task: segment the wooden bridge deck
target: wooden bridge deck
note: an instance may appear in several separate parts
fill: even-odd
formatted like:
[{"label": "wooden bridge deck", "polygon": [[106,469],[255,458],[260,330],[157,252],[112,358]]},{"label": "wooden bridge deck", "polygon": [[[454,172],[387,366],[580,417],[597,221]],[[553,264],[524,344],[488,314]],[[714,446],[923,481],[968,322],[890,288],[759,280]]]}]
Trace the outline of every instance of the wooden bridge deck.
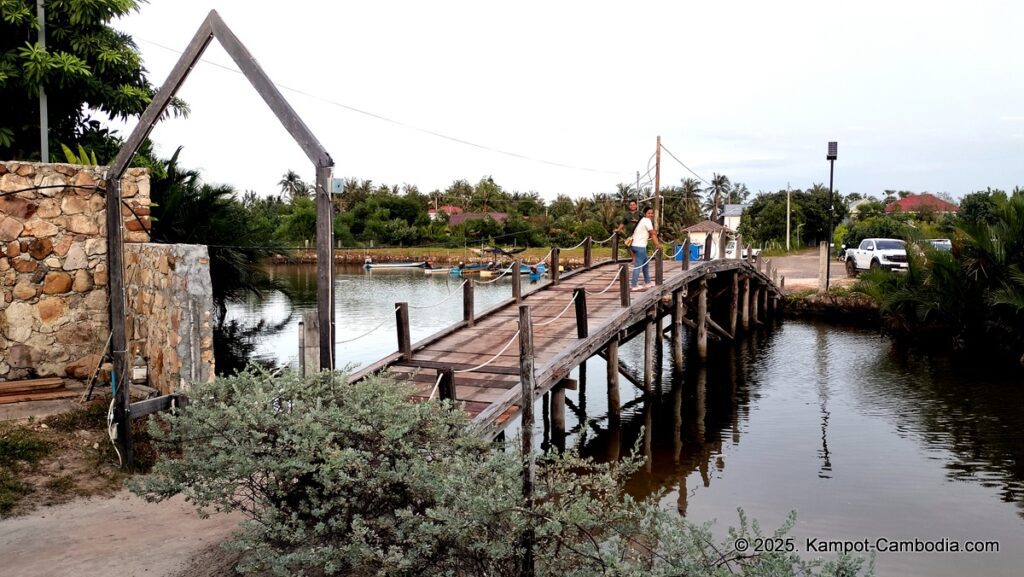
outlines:
[{"label": "wooden bridge deck", "polygon": [[[769,276],[746,260],[691,261],[689,270],[682,270],[678,261],[665,261],[663,284],[640,292],[630,292],[630,306],[622,306],[618,276],[620,263],[604,262],[587,269],[579,269],[562,275],[557,284],[547,284],[523,295],[522,302],[531,306],[537,397],[543,395],[586,359],[602,351],[612,339],[626,335],[630,328],[647,320],[653,310],[658,317],[669,314],[672,294],[679,290],[686,297],[691,285],[712,275],[736,271],[754,278],[776,296],[782,295]],[[465,320],[412,346],[412,354],[407,358],[396,352],[351,376],[356,380],[388,367],[395,378],[406,380],[415,386],[415,397],[436,397],[440,372],[447,367],[455,370],[455,394],[484,437],[494,437],[520,411],[522,402],[518,329],[519,307],[515,299],[510,299],[476,316],[472,327]],[[581,287],[586,290],[587,337],[578,339],[573,290]],[[653,281],[655,265],[650,265]]]}]

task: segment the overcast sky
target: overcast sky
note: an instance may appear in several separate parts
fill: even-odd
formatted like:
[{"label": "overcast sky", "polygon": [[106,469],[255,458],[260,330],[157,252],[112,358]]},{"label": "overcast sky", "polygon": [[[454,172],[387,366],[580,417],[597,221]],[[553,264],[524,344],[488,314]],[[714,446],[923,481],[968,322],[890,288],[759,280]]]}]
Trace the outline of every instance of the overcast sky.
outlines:
[{"label": "overcast sky", "polygon": [[[208,11],[216,8],[334,158],[336,175],[392,184],[417,184],[424,193],[462,178],[474,182],[489,174],[508,191],[536,191],[546,198],[614,191],[617,182],[633,182],[646,173],[659,134],[665,147],[705,179],[718,171],[756,191],[828,183],[827,141],[840,142],[834,180],[837,190],[879,195],[886,188],[961,194],[989,186],[1007,189],[1024,184],[1024,46],[1020,39],[1024,2],[763,2],[715,2],[411,1],[333,2],[306,0],[268,3],[237,0],[151,0],[139,13],[114,24],[135,38],[155,86],[161,84]],[[178,94],[191,105],[191,117],[161,122],[151,135],[164,157],[183,144],[182,164],[203,169],[206,180],[271,194],[288,168],[311,182],[314,169],[215,40]],[[662,156],[662,184],[676,184],[689,173],[666,153]],[[480,146],[462,144],[424,132],[435,132]],[[389,122],[356,111],[352,108],[397,121]]]}]

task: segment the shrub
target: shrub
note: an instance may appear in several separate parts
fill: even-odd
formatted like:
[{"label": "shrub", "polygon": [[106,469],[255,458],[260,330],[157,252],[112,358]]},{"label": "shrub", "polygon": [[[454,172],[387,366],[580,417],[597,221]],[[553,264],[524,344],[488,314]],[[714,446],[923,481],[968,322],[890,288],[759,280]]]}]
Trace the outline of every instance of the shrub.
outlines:
[{"label": "shrub", "polygon": [[738,537],[760,533],[741,517],[741,526],[717,546],[708,525],[692,525],[650,501],[638,502],[622,494],[626,476],[640,464],[636,459],[619,464],[596,464],[572,454],[550,458],[538,467],[534,507],[525,506],[521,493],[521,463],[516,452],[496,450],[473,435],[462,412],[445,403],[411,403],[406,388],[380,377],[349,385],[342,375],[325,373],[305,379],[287,373],[280,377],[254,369],[195,388],[189,408],[150,429],[167,454],[149,477],[133,483],[133,489],[154,501],[182,492],[202,510],[239,510],[249,518],[231,545],[244,552],[241,571],[268,570],[277,575],[509,575],[518,575],[528,529],[534,534],[537,575],[729,575],[858,574],[860,563],[846,558],[826,567],[804,563],[793,554],[742,555],[731,545]]}]

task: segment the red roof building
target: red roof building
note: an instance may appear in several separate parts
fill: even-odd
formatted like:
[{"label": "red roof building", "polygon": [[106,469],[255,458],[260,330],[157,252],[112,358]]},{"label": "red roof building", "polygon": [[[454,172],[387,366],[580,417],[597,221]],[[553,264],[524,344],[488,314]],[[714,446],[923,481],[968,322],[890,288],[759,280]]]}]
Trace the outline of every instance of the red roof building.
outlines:
[{"label": "red roof building", "polygon": [[893,202],[886,206],[886,212],[917,212],[928,211],[940,213],[952,213],[960,211],[958,206],[928,193],[924,193],[916,195],[911,195]]},{"label": "red roof building", "polygon": [[450,216],[458,215],[464,212],[462,208],[457,206],[451,205],[441,205],[436,211],[433,207],[428,209],[428,216],[434,221],[437,217],[437,213],[441,212],[445,213]]},{"label": "red roof building", "polygon": [[488,212],[484,213],[465,213],[451,216],[449,220],[449,225],[457,225],[468,220],[482,219],[489,216],[497,222],[503,222],[508,219],[508,214],[504,212]]}]

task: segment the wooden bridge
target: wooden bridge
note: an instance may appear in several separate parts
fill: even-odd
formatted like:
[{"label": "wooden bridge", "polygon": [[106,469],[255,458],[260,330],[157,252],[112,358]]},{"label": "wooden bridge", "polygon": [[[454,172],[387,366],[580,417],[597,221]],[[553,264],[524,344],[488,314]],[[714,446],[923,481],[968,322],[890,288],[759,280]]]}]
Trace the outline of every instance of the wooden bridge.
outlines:
[{"label": "wooden bridge", "polygon": [[[617,419],[620,407],[618,345],[640,335],[645,335],[644,376],[629,375],[630,380],[648,392],[653,391],[654,357],[658,342],[669,331],[675,363],[682,363],[682,326],[694,329],[698,358],[706,357],[709,338],[728,341],[775,316],[782,296],[777,273],[769,262],[759,259],[663,260],[659,250],[650,263],[655,286],[641,292],[629,291],[630,264],[614,259],[591,265],[591,239],[584,241],[584,266],[566,273],[559,274],[559,249],[551,249],[551,281],[524,295],[518,274],[512,273],[512,297],[480,314],[473,314],[473,280],[463,284],[464,320],[413,345],[409,339],[409,304],[396,304],[398,351],[350,376],[352,382],[388,368],[394,377],[414,384],[416,397],[456,399],[470,415],[481,436],[493,439],[524,408],[523,399],[552,392],[552,422],[556,430],[564,425],[564,390],[575,386],[567,377],[573,369],[591,357],[598,354],[608,359],[609,416]],[[688,242],[682,246],[681,254],[689,254]],[[665,318],[670,319],[668,330],[661,329]],[[532,403],[526,406],[532,420]],[[519,271],[518,261],[510,270]]]}]

